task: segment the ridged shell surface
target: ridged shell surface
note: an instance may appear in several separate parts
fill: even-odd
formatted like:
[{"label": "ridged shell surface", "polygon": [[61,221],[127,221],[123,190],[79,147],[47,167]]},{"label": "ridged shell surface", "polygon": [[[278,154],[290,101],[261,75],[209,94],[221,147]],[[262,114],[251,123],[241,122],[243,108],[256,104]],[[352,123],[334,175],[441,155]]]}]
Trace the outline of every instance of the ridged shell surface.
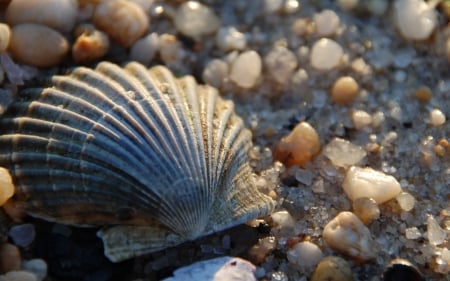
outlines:
[{"label": "ridged shell surface", "polygon": [[130,63],[123,67],[103,61],[94,69],[79,67],[66,76],[54,76],[50,88],[24,90],[0,120],[0,166],[10,169],[16,188],[15,201],[31,215],[53,221],[82,226],[105,226],[98,234],[104,241],[106,255],[113,261],[118,261],[171,246],[266,215],[274,209],[274,202],[256,189],[252,181],[252,172],[247,159],[248,150],[251,146],[251,135],[234,111],[233,103],[222,99],[214,88],[197,84],[193,77],[175,78],[167,68],[159,66],[148,69],[137,63]]}]

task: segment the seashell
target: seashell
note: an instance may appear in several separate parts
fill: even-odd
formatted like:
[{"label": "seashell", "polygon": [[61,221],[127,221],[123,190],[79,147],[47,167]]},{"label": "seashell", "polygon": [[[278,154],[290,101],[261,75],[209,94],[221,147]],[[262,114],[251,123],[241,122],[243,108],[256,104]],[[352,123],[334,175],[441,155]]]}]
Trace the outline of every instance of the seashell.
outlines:
[{"label": "seashell", "polygon": [[13,103],[0,121],[0,165],[9,169],[16,187],[14,201],[31,215],[52,221],[81,226],[106,226],[97,233],[104,241],[105,255],[115,262],[168,247],[243,223],[251,219],[269,214],[274,208],[274,200],[256,190],[246,152],[251,146],[251,133],[235,113],[233,102],[222,99],[215,88],[198,85],[192,76],[177,79],[166,67],[158,66],[148,69],[134,61],[123,68],[108,62],[101,62],[94,70],[83,67],[75,68],[69,76],[53,76],[53,87],[42,89],[28,89],[23,91],[20,98]]}]

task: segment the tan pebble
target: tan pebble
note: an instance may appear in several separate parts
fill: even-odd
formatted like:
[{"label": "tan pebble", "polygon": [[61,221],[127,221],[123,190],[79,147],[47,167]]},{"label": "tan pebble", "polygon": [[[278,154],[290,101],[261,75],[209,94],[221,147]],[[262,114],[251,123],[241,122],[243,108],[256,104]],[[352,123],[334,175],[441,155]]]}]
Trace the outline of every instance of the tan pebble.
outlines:
[{"label": "tan pebble", "polygon": [[10,27],[6,24],[2,23],[0,23],[0,52],[4,52],[8,46],[10,41],[11,33]]},{"label": "tan pebble", "polygon": [[352,207],[353,211],[358,218],[366,225],[375,220],[379,218],[380,214],[380,210],[378,206],[378,205],[374,199],[365,197],[362,197],[357,199],[352,202]]},{"label": "tan pebble", "polygon": [[399,205],[403,212],[404,211],[408,212],[410,211],[414,208],[415,204],[415,199],[410,193],[406,192],[402,192],[396,196],[396,199]]},{"label": "tan pebble", "polygon": [[351,212],[345,211],[340,213],[325,226],[323,232],[323,237],[327,243],[332,249],[350,256],[359,262],[366,262],[373,259],[377,256],[377,246],[372,238],[369,230],[356,215]]},{"label": "tan pebble", "polygon": [[348,104],[352,102],[356,98],[358,94],[359,86],[355,79],[350,76],[344,76],[337,79],[334,83],[332,87],[330,92],[332,101],[338,104]]},{"label": "tan pebble", "polygon": [[352,113],[352,120],[355,127],[358,130],[369,126],[372,122],[372,116],[368,113],[366,111],[360,110],[354,110]]},{"label": "tan pebble", "polygon": [[163,62],[167,64],[168,63],[174,62],[178,60],[179,56],[180,46],[180,44],[175,36],[170,34],[163,34],[160,36],[159,45],[159,50],[160,56]]},{"label": "tan pebble", "polygon": [[289,167],[295,165],[303,167],[315,156],[320,152],[320,139],[315,129],[307,122],[301,122],[295,127],[289,135],[281,139],[281,140],[276,146],[274,152],[274,158]]},{"label": "tan pebble", "polygon": [[32,273],[25,271],[12,271],[7,273],[3,276],[5,281],[38,281],[37,277]]},{"label": "tan pebble", "polygon": [[437,144],[434,148],[434,150],[436,154],[437,155],[441,157],[442,157],[445,155],[445,151],[446,153],[445,147],[441,146],[443,145]]},{"label": "tan pebble", "polygon": [[145,34],[149,27],[149,19],[140,6],[132,2],[123,0],[115,0],[111,1],[102,1],[96,8],[93,20],[96,26],[107,33],[115,41],[123,47],[129,47],[137,40]]},{"label": "tan pebble", "polygon": [[108,52],[109,46],[109,39],[107,35],[103,32],[96,29],[92,26],[85,28],[81,27],[83,30],[81,34],[77,38],[72,48],[72,56],[75,61],[81,63],[88,63],[96,60],[103,57]]},{"label": "tan pebble", "polygon": [[17,246],[14,245],[9,243],[5,243],[1,245],[0,246],[0,272],[3,273],[11,271],[20,270],[22,261],[20,252]]},{"label": "tan pebble", "polygon": [[60,63],[66,55],[69,50],[69,46],[67,40],[58,32],[45,26],[36,24],[20,24],[12,28],[12,34],[9,49],[15,59],[20,62],[34,66],[41,67],[48,67],[56,65]]},{"label": "tan pebble", "polygon": [[427,102],[431,99],[433,94],[432,93],[431,89],[428,87],[424,86],[415,90],[413,94],[415,98],[422,102]]},{"label": "tan pebble", "polygon": [[15,189],[12,180],[11,176],[8,170],[4,168],[0,167],[0,206],[3,206],[9,198],[11,198],[14,194]]},{"label": "tan pebble", "polygon": [[11,25],[15,25],[23,23],[32,23],[41,24],[64,32],[68,32],[73,29],[76,19],[78,11],[78,5],[76,0],[13,0],[7,8],[5,14],[5,21]]},{"label": "tan pebble", "polygon": [[350,281],[354,280],[353,278],[353,274],[351,270],[350,266],[347,261],[339,257],[335,256],[328,256],[321,260],[317,266],[312,276],[311,277],[310,281]]}]

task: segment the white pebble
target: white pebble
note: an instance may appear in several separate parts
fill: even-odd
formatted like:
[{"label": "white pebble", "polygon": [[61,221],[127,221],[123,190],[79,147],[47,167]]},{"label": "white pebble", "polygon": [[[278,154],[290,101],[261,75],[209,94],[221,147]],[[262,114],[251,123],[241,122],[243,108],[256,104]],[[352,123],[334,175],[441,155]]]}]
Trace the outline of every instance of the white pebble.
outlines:
[{"label": "white pebble", "polygon": [[326,38],[322,38],[315,42],[311,49],[310,56],[310,62],[313,67],[319,70],[330,70],[338,66],[344,53],[342,47],[338,43],[331,39]]},{"label": "white pebble", "polygon": [[5,274],[0,276],[0,280],[9,281],[38,281],[37,277],[32,273],[25,271],[20,270],[18,271],[11,271]]},{"label": "white pebble", "polygon": [[345,211],[340,213],[326,225],[323,231],[323,236],[328,245],[335,250],[346,254],[361,262],[369,261],[377,256],[377,246],[375,242],[372,238],[369,230],[359,219],[354,213]]},{"label": "white pebble", "polygon": [[11,227],[8,233],[9,237],[13,240],[14,244],[20,247],[24,248],[28,247],[34,240],[36,234],[35,229],[33,224],[26,223],[28,224],[22,224]]},{"label": "white pebble", "polygon": [[76,0],[13,0],[8,6],[5,13],[5,21],[11,25],[15,25],[23,23],[32,23],[41,24],[63,32],[68,32],[72,30],[76,21],[78,10],[78,4]]},{"label": "white pebble", "polygon": [[19,24],[12,28],[12,33],[9,49],[14,59],[20,62],[34,66],[41,67],[47,67],[59,64],[65,57],[69,50],[69,45],[66,39],[57,31],[43,25],[33,24]]},{"label": "white pebble", "polygon": [[372,116],[368,113],[366,111],[360,110],[354,110],[352,113],[352,120],[354,125],[357,130],[361,129],[365,127],[368,127],[372,122]]},{"label": "white pebble", "polygon": [[224,51],[237,50],[241,50],[245,49],[247,42],[246,38],[244,33],[239,32],[235,27],[224,27],[220,28],[216,35],[216,43],[219,48]]},{"label": "white pebble", "polygon": [[422,0],[397,0],[394,5],[394,9],[396,25],[400,32],[406,39],[421,40],[425,40],[431,35],[437,24],[437,19],[435,7],[439,1],[432,1],[426,2]]},{"label": "white pebble", "polygon": [[331,142],[326,145],[322,153],[331,161],[334,166],[346,168],[358,164],[366,155],[365,150],[359,146],[355,145],[348,141],[343,139],[338,138],[334,138]]},{"label": "white pebble", "polygon": [[228,77],[229,68],[228,64],[224,61],[219,59],[214,59],[210,61],[209,61],[204,70],[202,74],[202,78],[204,82],[214,87],[219,88],[220,88]]},{"label": "white pebble", "polygon": [[251,263],[238,257],[221,257],[213,259],[197,262],[188,266],[183,267],[174,271],[173,276],[162,280],[166,281],[183,281],[187,280],[206,281],[226,281],[230,280],[235,281],[256,281],[254,274],[256,267]]},{"label": "white pebble", "polygon": [[260,57],[258,53],[252,50],[241,53],[232,64],[230,74],[230,79],[239,86],[243,88],[251,88],[255,86],[257,82],[261,75],[262,67],[262,62]]},{"label": "white pebble", "polygon": [[287,258],[289,262],[295,265],[303,271],[308,272],[312,271],[319,262],[323,257],[322,251],[316,244],[306,241],[307,242],[302,242],[295,245],[292,249],[288,250],[287,254]]},{"label": "white pebble", "polygon": [[132,46],[130,50],[130,58],[141,63],[145,65],[149,65],[152,60],[157,52],[159,47],[159,37],[157,33],[154,32],[136,41]]},{"label": "white pebble", "polygon": [[278,46],[274,48],[265,56],[264,61],[267,70],[274,79],[277,82],[281,84],[285,84],[289,81],[295,70],[297,66],[297,59],[294,53],[290,51],[290,50],[282,46]]},{"label": "white pebble", "polygon": [[123,0],[113,0],[111,1],[103,1],[98,4],[95,11],[93,19],[94,24],[101,30],[105,31],[111,38],[123,47],[129,47],[137,40],[145,34],[149,27],[149,18],[143,10],[142,7],[132,2]]},{"label": "white pebble", "polygon": [[434,218],[432,215],[429,215],[427,219],[427,236],[428,240],[431,245],[439,245],[445,242],[447,235],[446,231],[441,228],[439,224]]},{"label": "white pebble", "polygon": [[196,1],[187,1],[180,5],[174,17],[174,24],[177,29],[178,30],[185,35],[194,38],[198,38],[202,36],[214,33],[220,27],[221,23],[219,18],[212,9]]},{"label": "white pebble", "polygon": [[[8,170],[4,168],[0,167],[0,206],[1,206],[10,198],[14,195],[15,188],[13,184],[11,176]],[[3,105],[0,105],[0,111],[1,109]],[[0,92],[3,96],[4,93]],[[5,107],[7,106],[6,104]]]},{"label": "white pebble", "polygon": [[0,52],[4,52],[8,46],[10,41],[11,33],[10,27],[6,24],[2,23],[0,23]]},{"label": "white pebble", "polygon": [[47,265],[45,261],[41,259],[33,259],[31,260],[24,260],[22,263],[22,269],[29,272],[33,273],[37,279],[37,281],[43,281],[47,275]]},{"label": "white pebble", "polygon": [[396,197],[401,191],[401,187],[398,181],[394,177],[375,170],[369,167],[363,168],[352,166],[346,173],[342,186],[348,197],[353,201],[359,198],[365,197],[374,199],[379,204],[381,204]]},{"label": "white pebble", "polygon": [[314,14],[314,18],[313,18],[316,25],[316,31],[319,36],[330,36],[336,33],[337,30],[339,26],[340,22],[339,16],[333,11],[331,10],[323,10],[322,12]]},{"label": "white pebble", "polygon": [[436,126],[440,126],[444,124],[446,122],[446,118],[442,111],[438,109],[434,109],[430,111],[430,117],[429,115],[431,125]]},{"label": "white pebble", "polygon": [[405,235],[406,239],[413,240],[420,238],[422,235],[420,231],[417,227],[410,227],[405,229]]},{"label": "white pebble", "polygon": [[288,211],[284,210],[273,213],[270,217],[272,218],[273,223],[273,227],[275,231],[280,231],[282,232],[295,226],[295,221]]},{"label": "white pebble", "polygon": [[407,212],[413,209],[415,204],[415,199],[410,193],[404,192],[400,192],[396,197],[396,199],[399,205],[403,211],[407,211]]}]

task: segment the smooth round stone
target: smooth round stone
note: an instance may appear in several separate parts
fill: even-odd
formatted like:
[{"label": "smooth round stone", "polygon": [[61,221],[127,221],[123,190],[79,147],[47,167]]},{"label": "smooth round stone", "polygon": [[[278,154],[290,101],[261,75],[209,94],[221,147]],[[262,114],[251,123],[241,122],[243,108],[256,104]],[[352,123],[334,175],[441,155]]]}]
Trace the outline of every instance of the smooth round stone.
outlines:
[{"label": "smooth round stone", "polygon": [[339,26],[340,22],[339,16],[333,11],[331,10],[323,10],[322,12],[314,14],[313,18],[316,25],[316,31],[319,36],[330,36],[336,33],[337,30]]},{"label": "smooth round stone", "polygon": [[241,50],[245,49],[247,42],[246,38],[244,33],[239,32],[235,27],[223,27],[218,30],[218,31],[216,35],[216,43],[219,48],[224,51],[237,50]]},{"label": "smooth round stone", "polygon": [[62,32],[68,32],[72,30],[76,21],[78,10],[78,4],[76,0],[13,0],[8,6],[5,13],[5,21],[11,25],[15,25],[23,23],[34,23],[44,25]]},{"label": "smooth round stone", "polygon": [[366,225],[375,220],[379,218],[380,214],[380,210],[375,200],[371,198],[367,198],[365,197],[363,198],[359,198],[353,201],[352,204],[352,208],[355,215]]},{"label": "smooth round stone", "polygon": [[368,127],[372,124],[372,117],[370,114],[363,110],[353,110],[351,115],[353,123],[356,129],[358,129],[358,130],[363,128]]},{"label": "smooth round stone", "polygon": [[376,16],[383,16],[389,6],[389,2],[391,1],[383,0],[368,0],[366,4],[368,11],[372,14]]},{"label": "smooth round stone", "polygon": [[356,215],[351,212],[345,211],[340,213],[325,226],[323,232],[323,237],[327,243],[332,249],[350,256],[359,262],[367,262],[373,259],[377,256],[377,245],[372,238],[369,230]]},{"label": "smooth round stone", "polygon": [[47,275],[47,266],[46,262],[42,259],[33,259],[31,260],[27,260],[22,262],[22,269],[29,272],[34,274],[37,280],[38,281],[43,281]]},{"label": "smooth round stone", "polygon": [[105,31],[112,39],[122,46],[126,48],[130,47],[133,43],[145,34],[149,27],[149,18],[142,8],[142,7],[137,4],[130,1],[120,0],[112,0],[110,1],[103,1],[98,4],[95,11],[93,19],[94,24],[101,30]]},{"label": "smooth round stone", "polygon": [[1,23],[0,24],[0,52],[4,52],[7,48],[9,44],[11,35],[11,31],[9,26],[7,24]]},{"label": "smooth round stone", "polygon": [[439,109],[434,109],[430,111],[430,117],[429,115],[430,120],[430,124],[434,126],[440,126],[446,123],[446,117],[443,112]]},{"label": "smooth round stone", "polygon": [[202,75],[202,79],[208,84],[214,87],[219,88],[220,88],[228,77],[229,68],[228,64],[224,61],[220,59],[214,59],[210,61],[209,61],[204,70]]},{"label": "smooth round stone", "polygon": [[[396,21],[396,26],[401,33],[406,39],[419,40],[425,40],[431,35],[437,24],[437,17],[435,7],[422,0],[397,0],[394,4],[394,14]],[[437,5],[436,1],[432,4]]]},{"label": "smooth round stone", "polygon": [[352,281],[354,280],[352,271],[348,262],[341,258],[336,256],[328,256],[320,261],[310,279],[310,281]]},{"label": "smooth round stone", "polygon": [[9,235],[13,241],[15,245],[16,245],[23,248],[27,247],[34,241],[36,233],[35,230],[34,225],[27,223],[29,224],[24,224],[13,226],[9,231]]},{"label": "smooth round stone", "polygon": [[174,62],[178,60],[180,56],[181,52],[181,50],[180,43],[174,35],[165,33],[159,36],[159,47],[158,47],[161,60],[166,64]]},{"label": "smooth round stone", "polygon": [[406,192],[402,192],[396,196],[396,199],[399,205],[403,211],[410,211],[414,208],[415,202],[415,198],[409,193]]},{"label": "smooth round stone", "polygon": [[221,24],[220,18],[216,15],[212,9],[196,1],[187,1],[180,5],[174,17],[174,24],[177,29],[178,30],[185,35],[194,38],[198,38],[205,35],[211,34],[218,30]]},{"label": "smooth round stone", "polygon": [[80,33],[72,47],[72,56],[75,61],[79,63],[88,63],[96,60],[101,58],[106,55],[109,49],[109,39],[106,33],[96,29],[93,25],[86,25],[82,27],[81,26],[79,31]]},{"label": "smooth round stone", "polygon": [[30,272],[19,270],[17,271],[12,271],[0,276],[0,280],[9,281],[38,281],[38,280],[34,274]]},{"label": "smooth round stone", "polygon": [[322,38],[315,42],[311,49],[310,56],[310,62],[313,67],[319,70],[325,71],[330,70],[338,66],[344,53],[342,47],[335,41],[331,39],[326,38]]},{"label": "smooth round stone", "polygon": [[298,243],[291,249],[287,253],[287,258],[289,262],[297,266],[303,271],[308,272],[312,270],[318,263],[323,257],[323,254],[320,248],[315,244],[307,241]]},{"label": "smooth round stone", "polygon": [[20,270],[21,266],[21,255],[19,250],[18,247],[12,244],[8,243],[5,243],[0,245],[0,272],[7,272],[11,271]]},{"label": "smooth round stone", "polygon": [[230,78],[234,83],[240,87],[248,89],[254,87],[261,75],[262,69],[262,61],[258,53],[252,50],[241,53],[233,62],[230,71]]},{"label": "smooth round stone", "polygon": [[[8,170],[4,168],[0,167],[0,206],[1,206],[10,198],[14,195],[15,188],[13,184],[11,176]],[[0,92],[0,94],[4,94],[2,93]]]},{"label": "smooth round stone", "polygon": [[158,51],[159,47],[159,37],[157,33],[154,32],[136,41],[132,46],[130,50],[130,58],[141,63],[148,66],[155,56]]},{"label": "smooth round stone", "polygon": [[353,201],[359,198],[365,197],[374,199],[379,205],[394,198],[402,191],[399,182],[394,177],[373,169],[369,167],[363,168],[352,166],[347,172],[342,185],[343,188],[348,197]]},{"label": "smooth round stone", "polygon": [[290,134],[282,138],[275,148],[274,153],[274,159],[278,160],[288,167],[295,165],[303,167],[319,153],[321,148],[319,135],[318,135],[316,130],[307,122],[301,122],[292,130]]},{"label": "smooth round stone", "polygon": [[288,49],[284,47],[279,46],[274,48],[265,56],[264,61],[267,70],[277,83],[281,84],[285,84],[290,81],[290,79],[294,72],[297,67],[297,58],[293,52]]},{"label": "smooth round stone", "polygon": [[359,86],[355,79],[350,76],[342,76],[334,82],[330,91],[331,99],[334,103],[346,105],[349,104],[358,96]]},{"label": "smooth round stone", "polygon": [[20,24],[12,27],[12,34],[9,49],[14,59],[25,64],[40,67],[49,67],[59,64],[65,57],[69,50],[69,45],[66,39],[57,31],[45,26],[36,24]]}]

